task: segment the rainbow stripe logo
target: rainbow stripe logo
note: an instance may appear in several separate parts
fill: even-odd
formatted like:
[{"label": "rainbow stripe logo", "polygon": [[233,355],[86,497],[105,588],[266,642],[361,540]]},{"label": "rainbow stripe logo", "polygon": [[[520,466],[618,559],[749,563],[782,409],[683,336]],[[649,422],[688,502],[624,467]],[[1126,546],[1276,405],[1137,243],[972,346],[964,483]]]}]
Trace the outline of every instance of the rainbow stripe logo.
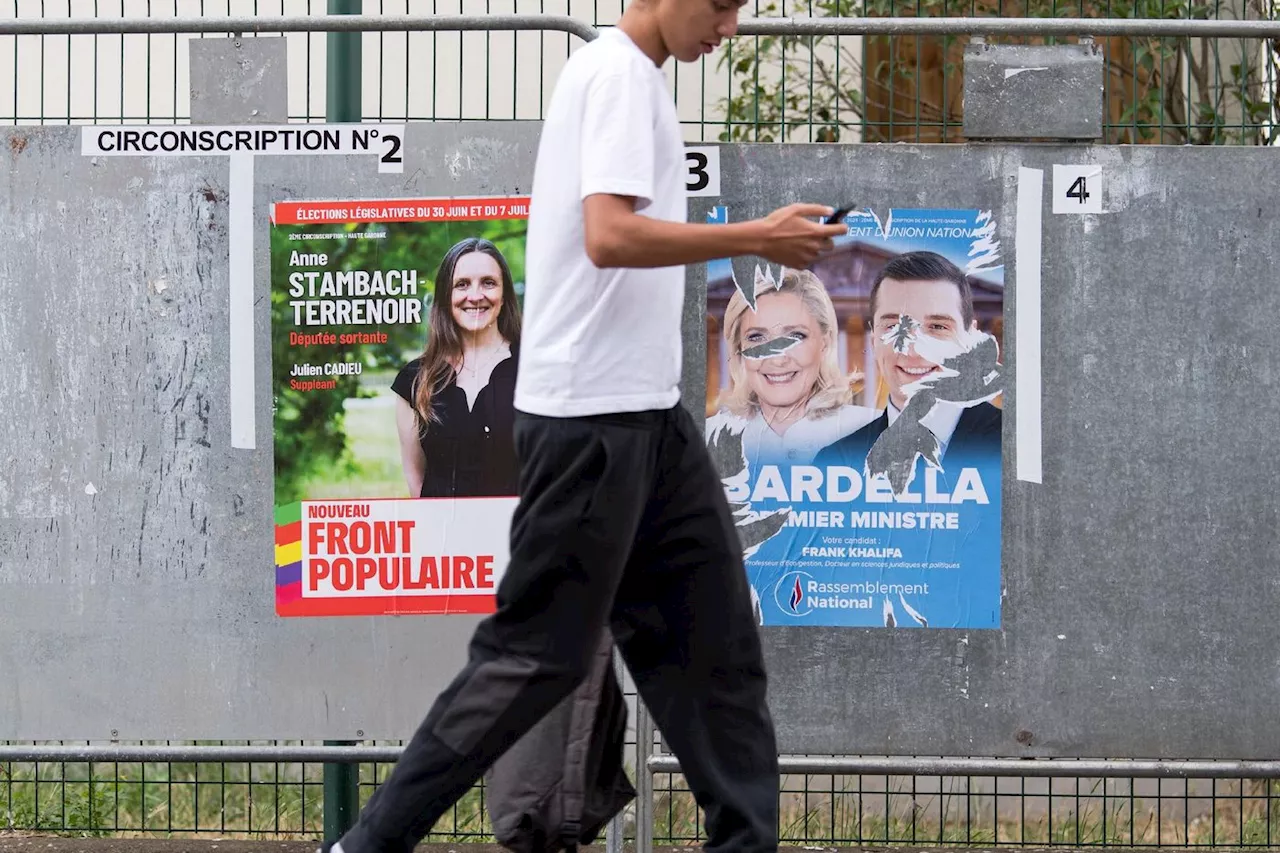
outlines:
[{"label": "rainbow stripe logo", "polygon": [[301,502],[294,502],[277,507],[275,513],[276,610],[278,615],[293,615],[302,599],[302,581]]}]

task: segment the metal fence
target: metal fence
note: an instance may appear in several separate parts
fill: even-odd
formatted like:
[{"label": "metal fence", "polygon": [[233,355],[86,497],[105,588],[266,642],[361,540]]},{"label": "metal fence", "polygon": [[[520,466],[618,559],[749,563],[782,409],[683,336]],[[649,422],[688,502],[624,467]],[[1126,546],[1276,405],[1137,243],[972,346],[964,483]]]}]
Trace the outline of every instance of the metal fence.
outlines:
[{"label": "metal fence", "polygon": [[[1047,28],[1065,17],[1108,18],[1139,26],[1130,34],[1094,32],[1106,61],[1105,143],[1162,142],[1173,144],[1273,144],[1280,136],[1276,107],[1280,78],[1280,39],[1235,36],[1193,37],[1157,28],[1185,22],[1268,21],[1280,16],[1277,0],[750,0],[752,14],[768,18],[849,16],[863,27],[839,35],[755,27],[696,64],[668,69],[670,85],[690,141],[961,141],[963,48],[972,38],[950,21],[934,20],[935,30],[908,32],[892,20],[964,16],[969,24],[1021,18],[1028,29],[1001,37],[1010,43],[1043,43],[1060,37]],[[566,31],[409,32],[385,29],[351,37],[320,32],[288,32],[290,73],[289,115],[295,121],[323,120],[335,101],[355,104],[354,118],[385,121],[452,119],[518,120],[541,118],[554,78],[579,39]],[[187,42],[203,33],[159,32],[126,34],[28,35],[0,39],[0,123],[184,122],[189,114],[185,75]],[[153,18],[247,16],[322,17],[332,7],[383,17],[515,14],[564,15],[596,28],[614,25],[623,8],[620,0],[243,0],[0,0],[0,19],[46,22],[89,14],[105,23],[127,16]],[[331,92],[327,72],[331,62],[351,64],[337,78],[343,85]]]},{"label": "metal fence", "polygon": [[[787,774],[780,789],[782,843],[786,844],[948,846],[1272,847],[1280,833],[1280,793],[1274,780],[1211,775],[1189,766],[1186,778],[1172,778],[1177,768],[1154,776],[1088,775],[1063,762],[1050,762],[1061,766],[1061,775],[1025,776],[973,773]],[[324,767],[320,761],[217,760],[176,744],[188,760],[138,760],[124,743],[120,760],[63,760],[46,744],[52,760],[0,762],[0,828],[88,836],[239,836],[264,839],[317,838],[323,831]],[[696,804],[677,773],[655,776],[652,840],[655,844],[697,843],[705,837]],[[492,841],[484,805],[484,785],[477,785],[436,827],[428,842]],[[358,762],[361,803],[391,769],[389,761]],[[637,839],[634,810],[623,821],[623,840]],[[247,747],[296,749],[307,744],[242,744]],[[236,744],[197,744],[232,750]]]},{"label": "metal fence", "polygon": [[[1280,134],[1276,113],[1280,30],[1222,24],[1230,16],[1276,21],[1277,9],[1254,0],[1211,7],[1164,0],[1129,3],[984,3],[813,0],[804,6],[756,5],[758,15],[850,16],[839,22],[755,21],[717,57],[670,73],[672,88],[690,140],[962,141],[958,101],[961,51],[973,34],[1037,42],[1094,32],[1107,56],[1106,141],[1273,145]],[[1195,763],[1132,767],[1054,762],[1023,766],[869,760],[859,769],[823,765],[820,758],[791,765],[780,791],[784,844],[1119,846],[1270,846],[1280,815],[1274,808],[1277,768]],[[325,749],[319,743],[134,744],[6,744],[0,747],[0,828],[92,835],[212,834],[275,838],[320,836],[324,826]],[[161,29],[176,15],[210,16],[214,34],[230,15],[313,16],[315,31],[290,32],[290,119],[309,122],[332,116],[336,100],[366,120],[539,119],[556,72],[576,42],[572,31],[469,32],[413,31],[386,18],[383,29],[345,38],[326,32],[328,6],[316,0],[95,0],[102,31],[124,16],[147,15]],[[51,30],[88,0],[11,0],[0,21],[0,121],[19,124],[170,122],[186,120],[185,47],[194,32],[10,34],[24,28]],[[658,761],[651,814],[627,814],[622,835],[637,840],[638,820],[651,826],[654,843],[673,844],[702,840],[698,809],[679,775]],[[491,840],[480,784],[435,828],[434,841]],[[398,743],[378,743],[344,753],[357,769],[361,802],[385,776]],[[433,15],[565,12],[516,0],[503,7],[431,1]],[[360,86],[337,99],[326,83],[335,54],[361,67]],[[569,3],[569,17],[599,27],[612,25],[622,6]],[[359,11],[397,15],[424,12],[406,1],[368,0]],[[1107,24],[1084,26],[1060,16],[1108,18]],[[1224,35],[1189,30],[1184,22],[1194,19]],[[536,62],[539,74],[522,73],[523,62]],[[635,750],[644,768],[649,749]]]}]

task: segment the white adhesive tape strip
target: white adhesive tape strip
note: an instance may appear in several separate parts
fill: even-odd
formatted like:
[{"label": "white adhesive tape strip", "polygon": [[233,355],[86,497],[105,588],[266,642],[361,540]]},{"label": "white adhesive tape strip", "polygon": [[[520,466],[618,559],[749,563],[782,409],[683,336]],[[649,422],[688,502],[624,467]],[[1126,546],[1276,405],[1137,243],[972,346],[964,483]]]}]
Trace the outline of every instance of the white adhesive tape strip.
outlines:
[{"label": "white adhesive tape strip", "polygon": [[1015,250],[1016,278],[1016,336],[1015,347],[1016,369],[1016,425],[1015,438],[1017,479],[1042,484],[1042,392],[1041,283],[1043,170],[1020,167],[1018,175]]},{"label": "white adhesive tape strip", "polygon": [[252,449],[256,447],[254,324],[254,246],[253,231],[254,189],[254,156],[250,154],[234,154],[229,157],[229,397],[232,448]]}]

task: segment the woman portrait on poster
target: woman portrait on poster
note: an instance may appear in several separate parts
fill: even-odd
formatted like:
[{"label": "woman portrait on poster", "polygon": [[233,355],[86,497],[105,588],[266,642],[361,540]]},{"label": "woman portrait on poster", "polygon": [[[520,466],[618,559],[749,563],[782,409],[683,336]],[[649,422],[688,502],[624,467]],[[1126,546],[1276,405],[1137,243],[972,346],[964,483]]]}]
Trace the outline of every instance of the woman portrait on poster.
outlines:
[{"label": "woman portrait on poster", "polygon": [[515,496],[518,470],[513,443],[514,395],[521,326],[520,308],[508,262],[492,241],[470,237],[452,246],[440,263],[435,279],[425,352],[400,370],[392,385],[396,398],[396,418],[403,468],[410,495],[420,497]]},{"label": "woman portrait on poster", "polygon": [[[808,270],[783,270],[779,283],[757,267],[755,277],[756,308],[752,311],[741,292],[735,292],[727,305],[723,322],[724,336],[729,348],[728,383],[717,402],[718,412],[707,422],[707,438],[723,427],[742,435],[742,447],[749,464],[760,461],[788,464],[809,464],[818,450],[874,420],[880,414],[874,408],[853,404],[853,383],[862,376],[859,370],[847,375],[839,367],[837,318],[834,306],[822,282]],[[776,356],[749,358],[751,348],[791,335],[797,342]]]}]

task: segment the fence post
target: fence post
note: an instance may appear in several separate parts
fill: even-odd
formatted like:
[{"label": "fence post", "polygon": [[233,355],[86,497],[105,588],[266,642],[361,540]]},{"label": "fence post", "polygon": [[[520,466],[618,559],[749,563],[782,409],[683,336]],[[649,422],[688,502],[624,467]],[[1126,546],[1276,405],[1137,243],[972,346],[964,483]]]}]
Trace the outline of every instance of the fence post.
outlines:
[{"label": "fence post", "polygon": [[636,746],[636,786],[637,791],[636,808],[635,853],[653,853],[654,817],[654,775],[649,763],[653,750],[654,725],[647,708],[637,690],[636,707],[637,711],[636,718],[637,741]]},{"label": "fence post", "polygon": [[[362,120],[362,32],[331,32],[327,34],[326,117],[329,122],[358,122]],[[360,14],[362,10],[362,0],[328,0],[328,14]]]},{"label": "fence post", "polygon": [[[363,34],[359,32],[331,32],[327,34],[326,67],[326,120],[330,122],[360,122],[362,118],[362,61],[361,46]],[[359,810],[358,781],[358,765],[340,762],[328,762],[323,767],[323,820],[325,841],[336,841],[350,829]],[[328,0],[328,14],[361,14],[363,5],[362,0]],[[355,741],[325,740],[325,746],[355,746]]]},{"label": "fence post", "polygon": [[[337,841],[351,828],[359,809],[358,792],[358,765],[344,762],[329,762],[324,765],[323,804],[324,840]],[[344,741],[325,741],[325,746],[353,746],[356,742]]]}]

